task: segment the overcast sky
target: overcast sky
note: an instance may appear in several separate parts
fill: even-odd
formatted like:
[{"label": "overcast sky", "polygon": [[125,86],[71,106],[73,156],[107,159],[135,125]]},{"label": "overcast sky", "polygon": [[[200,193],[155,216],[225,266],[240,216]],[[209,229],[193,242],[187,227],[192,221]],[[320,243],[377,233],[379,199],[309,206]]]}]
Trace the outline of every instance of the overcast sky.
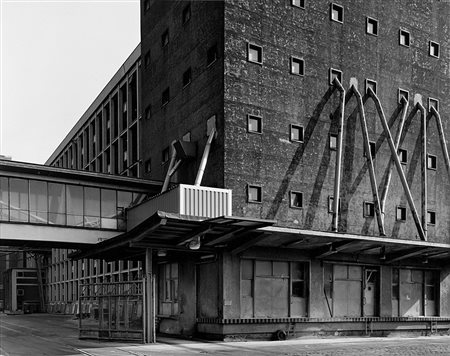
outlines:
[{"label": "overcast sky", "polygon": [[14,160],[37,163],[44,163],[133,50],[138,44],[140,40],[139,0],[69,0],[0,0],[1,4],[1,81],[0,154],[11,156]]}]

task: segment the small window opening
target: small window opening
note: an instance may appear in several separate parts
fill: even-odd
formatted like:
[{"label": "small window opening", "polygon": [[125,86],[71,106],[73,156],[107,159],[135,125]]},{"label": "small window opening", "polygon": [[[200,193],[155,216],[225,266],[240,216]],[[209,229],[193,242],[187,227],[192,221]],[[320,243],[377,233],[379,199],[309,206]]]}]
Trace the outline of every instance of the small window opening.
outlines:
[{"label": "small window opening", "polygon": [[253,133],[262,133],[262,117],[257,116],[253,115],[248,115],[247,118],[247,128],[248,132]]},{"label": "small window opening", "polygon": [[401,102],[401,98],[404,97],[405,97],[406,100],[409,101],[409,91],[399,88],[398,91],[398,101],[399,105]]},{"label": "small window opening", "polygon": [[192,73],[191,68],[188,68],[183,74],[183,80],[182,78],[183,83],[183,87],[185,87],[191,83],[192,75]]},{"label": "small window opening", "polygon": [[247,194],[248,192],[248,202],[251,203],[261,203],[262,201],[262,190],[261,186],[252,185],[248,185]]},{"label": "small window opening", "polygon": [[401,206],[397,206],[396,211],[396,220],[399,221],[406,221],[406,207]]},{"label": "small window opening", "polygon": [[332,3],[330,9],[330,16],[332,21],[334,21],[342,23],[344,22],[344,8],[338,4]]},{"label": "small window opening", "polygon": [[366,79],[365,84],[366,93],[368,93],[368,89],[370,88],[376,95],[377,93],[377,82],[374,80],[370,79]]},{"label": "small window opening", "polygon": [[257,45],[248,43],[248,50],[247,57],[248,61],[253,63],[262,64],[263,59],[263,52],[262,47]]},{"label": "small window opening", "polygon": [[398,149],[398,154],[400,162],[400,163],[405,164],[407,164],[408,158],[408,153],[406,149]]},{"label": "small window opening", "polygon": [[169,31],[168,29],[162,34],[161,39],[161,46],[164,47],[168,45],[169,41]]},{"label": "small window opening", "polygon": [[151,105],[148,105],[145,109],[144,114],[144,118],[147,120],[151,118]]},{"label": "small window opening", "polygon": [[363,209],[363,213],[364,217],[374,217],[375,213],[375,204],[372,202],[364,202]]},{"label": "small window opening", "polygon": [[436,213],[437,212],[428,210],[427,213],[427,224],[430,225],[435,225],[436,223]]},{"label": "small window opening", "polygon": [[303,127],[299,125],[290,124],[290,140],[296,142],[303,142],[304,140],[304,136]]},{"label": "small window opening", "polygon": [[337,150],[338,135],[336,134],[330,134],[329,139],[329,149],[332,150]]},{"label": "small window opening", "polygon": [[147,68],[150,64],[150,59],[151,59],[150,55],[150,51],[147,51],[144,57],[144,67]]},{"label": "small window opening", "polygon": [[161,99],[161,105],[164,106],[169,103],[170,97],[170,92],[169,88],[167,88],[163,91]]},{"label": "small window opening", "polygon": [[330,68],[329,73],[329,84],[332,85],[335,78],[341,83],[342,83],[342,71],[341,71],[337,69]]},{"label": "small window opening", "polygon": [[378,36],[378,26],[379,28],[378,20],[374,19],[375,18],[366,17],[366,33],[369,34],[376,36]]},{"label": "small window opening", "polygon": [[437,168],[437,157],[434,155],[428,154],[427,161],[427,168],[432,170],[436,170]]},{"label": "small window opening", "polygon": [[[372,159],[375,158],[376,152],[376,143],[372,141],[369,141],[369,146]],[[364,146],[364,157],[367,157],[366,146]]]},{"label": "small window opening", "polygon": [[433,57],[439,58],[440,54],[440,46],[437,42],[431,41],[429,41],[429,55]]},{"label": "small window opening", "polygon": [[291,0],[291,5],[295,7],[301,8],[305,8],[305,0]]},{"label": "small window opening", "polygon": [[296,191],[291,191],[290,194],[290,207],[293,208],[302,208],[303,206],[303,193]]},{"label": "small window opening", "polygon": [[215,44],[208,49],[207,54],[207,66],[209,66],[210,65],[216,61],[218,56],[217,51],[217,45]]},{"label": "small window opening", "polygon": [[431,108],[434,107],[436,111],[440,112],[439,111],[439,100],[434,98],[428,98],[428,110],[431,111]]},{"label": "small window opening", "polygon": [[146,173],[150,173],[151,171],[151,158],[149,158],[149,159],[145,161],[145,167],[144,165],[145,171]]},{"label": "small window opening", "polygon": [[408,31],[400,29],[399,32],[399,44],[402,46],[409,47],[410,45],[410,34]]},{"label": "small window opening", "polygon": [[169,147],[166,147],[162,152],[162,164],[164,164],[168,162],[170,157],[170,151]]},{"label": "small window opening", "polygon": [[299,58],[293,57],[291,57],[291,74],[303,76],[304,74],[304,60]]},{"label": "small window opening", "polygon": [[[328,199],[328,211],[329,213],[333,213],[334,211],[334,198],[333,196],[329,196]],[[338,206],[338,210],[341,211],[341,202],[339,198]]]},{"label": "small window opening", "polygon": [[182,16],[182,23],[185,24],[191,19],[191,5],[189,4],[183,9]]}]

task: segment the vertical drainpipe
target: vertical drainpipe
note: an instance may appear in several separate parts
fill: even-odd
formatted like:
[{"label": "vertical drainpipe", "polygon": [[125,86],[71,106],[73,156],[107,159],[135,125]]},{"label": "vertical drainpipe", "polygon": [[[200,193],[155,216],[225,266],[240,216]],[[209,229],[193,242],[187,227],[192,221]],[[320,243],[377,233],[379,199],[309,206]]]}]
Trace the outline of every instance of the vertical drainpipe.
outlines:
[{"label": "vertical drainpipe", "polygon": [[431,107],[431,111],[434,116],[435,116],[437,123],[437,127],[440,141],[442,149],[447,171],[450,180],[450,163],[449,152],[447,146],[441,119],[439,112],[433,107]]},{"label": "vertical drainpipe", "polygon": [[380,236],[385,236],[386,235],[384,226],[384,222],[381,215],[380,202],[375,172],[371,151],[370,149],[368,132],[366,119],[365,116],[363,104],[362,97],[360,93],[353,84],[351,89],[357,100],[358,107],[361,125],[363,137],[364,145],[366,152],[369,171],[369,175],[370,179],[377,220]]},{"label": "vertical drainpipe", "polygon": [[419,101],[416,105],[421,113],[421,120],[422,134],[421,138],[422,150],[422,163],[421,161],[422,179],[422,224],[425,240],[427,239],[427,204],[428,195],[427,180],[427,127],[426,123],[427,119],[426,111],[423,105]]},{"label": "vertical drainpipe", "polygon": [[[392,175],[393,159],[391,158],[388,164],[388,172],[381,198],[381,212],[383,220],[384,221],[385,214],[385,210],[386,198],[388,194],[390,184]],[[395,146],[397,152],[400,145],[401,136],[403,131],[403,129],[406,118],[409,103],[403,95],[401,101],[403,105],[403,110],[401,118],[395,139]],[[379,116],[384,115],[384,112],[378,112]]]},{"label": "vertical drainpipe", "polygon": [[[394,142],[392,138],[386,118],[385,118],[384,113],[380,118],[391,152],[400,179],[407,199],[418,231],[419,237],[426,242],[426,238],[422,226],[421,222],[418,216],[416,208],[403,170],[396,150]],[[382,113],[382,108],[379,100],[377,96],[370,87],[367,92],[370,94],[374,101],[378,111]]]},{"label": "vertical drainpipe", "polygon": [[335,170],[334,192],[333,211],[332,231],[338,232],[339,201],[340,195],[341,170],[342,162],[343,140],[344,119],[345,99],[345,90],[337,78],[335,78],[333,82],[334,87],[340,92],[339,120],[338,128],[337,147]]}]

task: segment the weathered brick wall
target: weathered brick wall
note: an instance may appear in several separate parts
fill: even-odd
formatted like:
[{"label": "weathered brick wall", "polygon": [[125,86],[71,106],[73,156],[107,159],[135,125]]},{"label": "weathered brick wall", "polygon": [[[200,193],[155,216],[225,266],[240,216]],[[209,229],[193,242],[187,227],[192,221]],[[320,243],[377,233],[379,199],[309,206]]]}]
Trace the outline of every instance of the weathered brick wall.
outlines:
[{"label": "weathered brick wall", "polygon": [[[394,136],[399,120],[397,98],[398,87],[409,90],[411,110],[415,100],[421,100],[426,108],[428,97],[439,98],[447,141],[450,134],[448,119],[450,112],[450,70],[448,66],[450,54],[450,4],[436,1],[341,1],[345,11],[343,24],[330,21],[330,1],[306,1],[305,9],[293,8],[289,0],[251,1],[228,0],[225,5],[225,107],[225,187],[233,189],[233,213],[237,215],[276,219],[283,225],[318,230],[330,230],[332,216],[328,211],[328,197],[333,195],[335,152],[328,149],[328,135],[336,132],[334,113],[340,104],[337,92],[327,97],[329,67],[343,70],[343,85],[348,90],[351,81],[356,84],[363,95],[365,78],[377,80],[378,94],[388,120],[393,126]],[[356,101],[354,97],[346,105],[341,205],[340,231],[378,236],[376,218],[363,218],[363,201],[373,201],[368,171],[364,156],[360,120],[355,111]],[[437,171],[428,171],[428,208],[437,212],[437,226],[429,226],[429,241],[450,241],[450,186],[440,147],[434,118],[429,125],[428,152],[438,157]],[[417,232],[395,168],[386,209],[385,223],[387,236],[416,239]],[[401,147],[408,150],[408,163],[403,166],[419,215],[421,211],[420,114],[407,118]],[[390,154],[373,102],[369,99],[365,104],[369,139],[376,142],[377,152],[375,162],[377,183],[381,192]],[[246,62],[247,42],[263,46],[263,65]],[[247,203],[246,184],[257,184],[263,187],[263,204]],[[263,135],[247,133],[247,113],[263,116]],[[291,75],[289,71],[289,56],[304,57],[306,73],[303,77]],[[289,124],[299,124],[304,127],[305,135],[304,143],[289,142]],[[289,190],[303,191],[304,201],[302,210],[289,208]],[[379,36],[372,36],[365,33],[366,15],[379,20]],[[399,45],[399,27],[411,33],[411,46],[407,48]],[[439,42],[441,52],[439,59],[428,55],[428,40]],[[407,206],[407,222],[395,221],[396,205]]]},{"label": "weathered brick wall", "polygon": [[[151,173],[143,175],[149,178],[163,180],[169,164],[161,164],[162,150],[175,140],[190,132],[192,142],[197,142],[197,159],[185,163],[171,181],[193,184],[207,138],[207,119],[213,115],[217,116],[218,134],[213,144],[203,181],[203,185],[223,187],[223,6],[222,2],[199,1],[191,2],[191,19],[183,25],[182,12],[190,1],[152,1],[146,14],[141,8],[141,38],[143,67],[146,54],[150,51],[150,65],[142,70],[142,113],[151,104],[151,118],[143,121],[143,129],[141,133],[141,146],[144,162],[151,158]],[[218,50],[218,61],[207,67],[207,50],[216,43]],[[192,83],[183,89],[182,75],[190,66],[192,71]],[[170,86],[170,102],[161,108],[161,93]],[[162,49],[161,37],[165,30],[169,30],[169,44]]]}]

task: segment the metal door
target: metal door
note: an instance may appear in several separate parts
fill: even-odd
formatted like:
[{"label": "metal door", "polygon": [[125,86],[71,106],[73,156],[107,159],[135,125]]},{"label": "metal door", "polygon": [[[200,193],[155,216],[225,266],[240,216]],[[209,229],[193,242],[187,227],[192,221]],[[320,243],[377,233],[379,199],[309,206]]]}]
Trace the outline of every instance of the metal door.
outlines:
[{"label": "metal door", "polygon": [[333,278],[334,278],[333,285],[333,317],[357,317],[361,316],[362,277],[362,267],[349,265],[334,265]]},{"label": "metal door", "polygon": [[364,287],[363,306],[364,316],[376,316],[377,314],[378,277],[378,270],[374,269],[365,269],[364,274],[365,277],[364,282]]}]

